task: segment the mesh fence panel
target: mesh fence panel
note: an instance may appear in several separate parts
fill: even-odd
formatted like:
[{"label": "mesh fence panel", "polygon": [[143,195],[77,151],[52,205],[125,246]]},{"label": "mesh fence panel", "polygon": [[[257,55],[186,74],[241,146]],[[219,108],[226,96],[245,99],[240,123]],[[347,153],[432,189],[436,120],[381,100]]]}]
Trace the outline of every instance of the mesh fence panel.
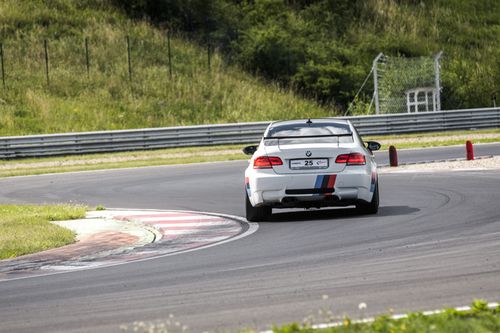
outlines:
[{"label": "mesh fence panel", "polygon": [[375,96],[376,112],[382,114],[397,113],[416,112],[439,111],[440,107],[439,54],[434,57],[420,57],[416,58],[394,57],[389,57],[382,54],[374,61]]}]

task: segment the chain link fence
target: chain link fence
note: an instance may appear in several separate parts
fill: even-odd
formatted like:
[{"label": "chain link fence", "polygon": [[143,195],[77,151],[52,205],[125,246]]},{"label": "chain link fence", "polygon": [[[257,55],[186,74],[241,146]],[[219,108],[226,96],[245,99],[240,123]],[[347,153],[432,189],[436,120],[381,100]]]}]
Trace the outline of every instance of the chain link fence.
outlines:
[{"label": "chain link fence", "polygon": [[375,59],[373,63],[374,94],[375,114],[410,113],[436,111],[441,111],[440,59],[443,52],[441,52],[432,57],[418,57],[414,58],[396,57],[390,57],[381,53]]},{"label": "chain link fence", "polygon": [[442,51],[433,56],[409,58],[405,57],[387,56],[381,52],[373,61],[372,68],[354,97],[344,115],[396,114],[401,113],[412,113],[441,111],[441,62]]},{"label": "chain link fence", "polygon": [[113,35],[107,38],[79,38],[72,36],[56,39],[43,39],[29,38],[12,41],[0,41],[0,87],[4,90],[16,88],[22,89],[67,84],[70,80],[73,85],[103,78],[118,77],[121,81],[132,82],[149,79],[148,67],[159,66],[168,73],[162,73],[170,81],[175,74],[188,74],[192,76],[209,71],[213,68],[221,65],[217,50],[217,45],[209,41],[204,45],[197,47],[181,41],[190,37],[181,33],[167,31],[163,34],[157,32],[152,36]]}]

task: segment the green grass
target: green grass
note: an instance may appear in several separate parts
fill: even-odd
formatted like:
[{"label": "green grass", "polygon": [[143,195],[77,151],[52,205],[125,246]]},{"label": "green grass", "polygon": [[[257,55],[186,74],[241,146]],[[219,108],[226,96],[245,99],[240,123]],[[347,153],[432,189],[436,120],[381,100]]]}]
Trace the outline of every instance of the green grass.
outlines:
[{"label": "green grass", "polygon": [[[234,67],[225,65],[217,52],[212,56],[210,72],[207,67],[207,51],[179,36],[173,36],[171,43],[173,58],[173,77],[169,78],[166,33],[146,21],[133,21],[106,1],[85,0],[81,1],[65,0],[43,1],[19,0],[5,0],[0,2],[0,40],[3,44],[7,90],[0,85],[0,136],[99,130],[107,130],[197,124],[237,122],[334,115],[335,110],[318,107],[314,102],[295,96],[291,91],[258,79]],[[46,85],[43,39],[49,40],[50,86]],[[132,83],[128,78],[127,52],[125,38],[128,34],[131,41]],[[90,74],[88,78],[85,63],[84,38],[88,38],[90,47]]]},{"label": "green grass", "polygon": [[211,162],[247,159],[249,158],[241,152],[244,145],[231,145],[227,146],[203,147],[181,148],[174,148],[145,151],[82,155],[58,157],[19,159],[0,162],[0,177],[31,175],[51,173],[59,173],[75,171],[85,171],[137,167]]},{"label": "green grass", "polygon": [[[20,176],[78,171],[87,171],[109,169],[166,165],[243,160],[250,159],[240,151],[246,145],[226,145],[219,146],[180,148],[175,148],[145,151],[98,154],[80,155],[60,157],[30,158],[4,161],[0,161],[0,177]],[[384,136],[366,137],[365,140],[374,140],[382,143],[382,151],[387,150],[391,144],[400,149],[433,147],[455,145],[463,145],[468,137],[474,137],[473,143],[500,142],[500,129],[489,130],[410,134],[399,136]],[[481,139],[480,135],[489,136]]]},{"label": "green grass", "polygon": [[80,206],[68,205],[45,206],[13,205],[0,205],[0,259],[6,259],[37,252],[69,244],[74,242],[75,234],[69,230],[50,223],[52,221],[67,220],[81,218],[85,216],[86,208]]},{"label": "green grass", "polygon": [[500,331],[500,307],[493,309],[488,309],[487,304],[481,301],[474,301],[471,311],[465,311],[461,312],[451,309],[438,314],[426,316],[421,313],[411,313],[405,318],[397,320],[391,319],[390,315],[386,315],[378,317],[371,323],[356,323],[345,317],[341,326],[324,329],[314,329],[308,326],[301,326],[297,324],[292,324],[273,329],[274,333],[383,333],[418,333],[423,332],[446,333],[494,333]]},{"label": "green grass", "polygon": [[36,167],[20,168],[16,170],[0,171],[0,177],[31,175],[54,173],[74,172],[79,171],[86,171],[110,169],[116,169],[153,166],[183,164],[200,163],[239,160],[248,159],[241,153],[237,153],[235,154],[204,156],[196,156],[181,158],[154,158],[154,156],[150,159],[142,161],[130,161],[111,163],[102,163],[72,166],[54,167]]}]

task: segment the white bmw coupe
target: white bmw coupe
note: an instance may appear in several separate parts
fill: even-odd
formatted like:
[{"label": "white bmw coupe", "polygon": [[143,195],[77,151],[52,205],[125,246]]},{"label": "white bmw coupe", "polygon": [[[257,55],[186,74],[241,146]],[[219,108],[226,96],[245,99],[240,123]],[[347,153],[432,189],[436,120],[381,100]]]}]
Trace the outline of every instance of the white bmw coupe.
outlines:
[{"label": "white bmw coupe", "polygon": [[266,130],[259,145],[244,147],[243,153],[253,155],[245,172],[246,204],[246,218],[250,221],[262,221],[270,218],[273,208],[305,208],[354,205],[359,212],[365,214],[376,214],[379,206],[379,197],[377,167],[372,151],[380,149],[380,143],[370,141],[365,145],[350,121],[334,119],[307,119],[303,120],[282,121],[271,123]]}]

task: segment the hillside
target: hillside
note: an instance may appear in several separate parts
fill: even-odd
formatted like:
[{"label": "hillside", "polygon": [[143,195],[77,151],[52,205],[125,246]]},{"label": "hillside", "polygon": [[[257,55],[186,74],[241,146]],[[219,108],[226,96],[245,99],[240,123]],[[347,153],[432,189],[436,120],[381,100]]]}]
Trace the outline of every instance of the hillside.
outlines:
[{"label": "hillside", "polygon": [[[189,0],[114,0],[115,4],[124,9],[133,17],[148,15],[158,23],[167,24],[195,36],[203,43],[208,40],[226,53],[231,60],[249,71],[288,85],[297,92],[323,103],[332,103],[345,110],[369,73],[373,59],[380,51],[389,56],[417,57],[434,55],[440,51],[444,51],[441,63],[443,109],[447,109],[491,106],[494,93],[500,98],[500,1],[496,0],[248,0]],[[365,102],[370,101],[373,88],[369,79],[367,88],[361,92]]]},{"label": "hillside", "polygon": [[[380,52],[393,57],[409,57],[430,56],[442,50],[442,108],[447,109],[491,106],[493,96],[500,98],[500,2],[495,0],[424,0],[420,1],[376,0],[189,0],[53,0],[49,1],[3,0],[0,4],[0,41],[2,45],[5,86],[0,81],[0,135],[13,135],[251,121],[324,116],[349,113],[366,113],[373,91],[371,78],[360,94],[358,108],[347,109],[370,70],[373,58]],[[171,59],[168,55],[167,30],[171,32]],[[130,73],[127,52],[127,35],[130,43]],[[48,65],[45,58],[44,40],[47,40]]]},{"label": "hillside", "polygon": [[[237,66],[227,66],[216,51],[211,51],[210,71],[208,67],[208,51],[179,35],[172,35],[171,42],[172,77],[170,76],[166,29],[145,20],[133,20],[108,1],[90,0],[75,1],[69,0],[35,1],[27,0],[2,0],[0,4],[0,41],[4,49],[5,87],[0,83],[0,136],[80,131],[137,128],[210,123],[237,122],[289,118],[326,116],[332,114],[332,109],[321,108],[315,103],[296,96],[291,92],[239,70]],[[126,36],[129,36],[131,57],[131,77],[128,68]],[[49,78],[47,83],[44,40],[47,40]],[[88,45],[88,68],[86,54],[85,39]]]}]

